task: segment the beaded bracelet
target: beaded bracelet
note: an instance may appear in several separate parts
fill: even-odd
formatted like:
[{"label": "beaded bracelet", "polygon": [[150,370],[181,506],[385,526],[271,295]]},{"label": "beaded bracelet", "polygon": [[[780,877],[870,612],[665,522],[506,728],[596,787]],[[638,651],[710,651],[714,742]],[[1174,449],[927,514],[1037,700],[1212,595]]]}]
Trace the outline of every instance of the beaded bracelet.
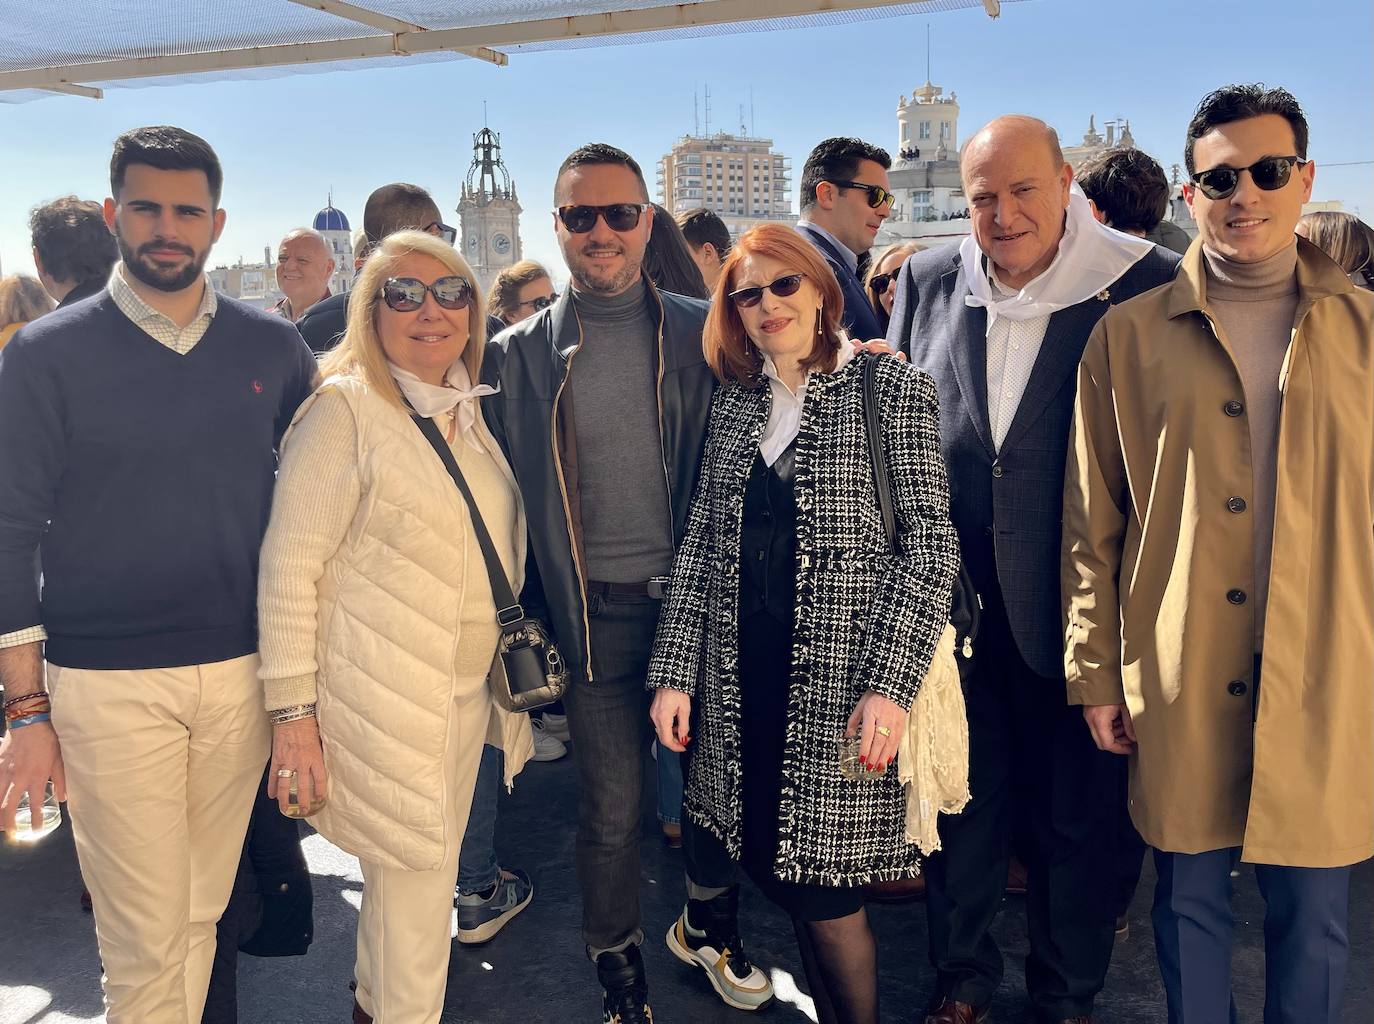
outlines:
[{"label": "beaded bracelet", "polygon": [[4,701],[2,709],[7,710],[23,702],[36,699],[47,699],[49,695],[46,691],[41,690],[13,697]]},{"label": "beaded bracelet", "polygon": [[10,730],[20,728],[40,722],[50,722],[51,717],[49,712],[42,712],[33,714],[20,718],[12,720],[7,723]]},{"label": "beaded bracelet", "polygon": [[4,715],[8,724],[21,719],[35,714],[51,712],[52,708],[46,694],[41,694],[41,699],[28,706],[21,706],[17,705],[5,709]]}]

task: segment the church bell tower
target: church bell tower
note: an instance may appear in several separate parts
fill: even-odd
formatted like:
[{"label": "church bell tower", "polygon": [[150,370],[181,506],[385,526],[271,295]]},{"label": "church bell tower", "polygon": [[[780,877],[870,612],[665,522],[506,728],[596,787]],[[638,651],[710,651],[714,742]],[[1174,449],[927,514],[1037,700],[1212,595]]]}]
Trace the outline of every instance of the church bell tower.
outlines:
[{"label": "church bell tower", "polygon": [[499,135],[485,127],[474,137],[474,156],[463,185],[457,212],[460,218],[460,245],[462,254],[473,268],[483,289],[488,289],[499,272],[523,258],[519,231],[520,206],[513,181],[501,157]]}]

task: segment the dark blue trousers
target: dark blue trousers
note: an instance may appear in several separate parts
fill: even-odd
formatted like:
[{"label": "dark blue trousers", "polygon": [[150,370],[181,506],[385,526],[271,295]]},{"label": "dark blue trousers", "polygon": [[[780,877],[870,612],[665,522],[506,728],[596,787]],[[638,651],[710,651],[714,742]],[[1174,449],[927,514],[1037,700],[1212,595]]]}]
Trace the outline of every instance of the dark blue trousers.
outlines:
[{"label": "dark blue trousers", "polygon": [[[1347,927],[1351,868],[1309,868],[1255,865],[1257,881],[1265,903],[1265,1024],[1338,1024],[1348,955]],[[1159,965],[1168,1002],[1168,1024],[1235,1024],[1230,965],[1235,923],[1231,905],[1231,871],[1239,861],[1240,849],[1228,848],[1193,855],[1154,851],[1158,882],[1152,914]]]}]

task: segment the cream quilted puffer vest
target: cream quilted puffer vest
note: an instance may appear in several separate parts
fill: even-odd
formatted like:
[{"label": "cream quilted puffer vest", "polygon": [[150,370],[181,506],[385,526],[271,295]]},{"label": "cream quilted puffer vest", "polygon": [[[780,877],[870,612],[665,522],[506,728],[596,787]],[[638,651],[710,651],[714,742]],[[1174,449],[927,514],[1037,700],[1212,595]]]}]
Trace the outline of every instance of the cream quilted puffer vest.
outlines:
[{"label": "cream quilted puffer vest", "polygon": [[[445,752],[452,743],[489,742],[504,749],[507,787],[533,752],[528,715],[509,715],[488,698],[491,712],[484,737],[454,736],[450,721],[466,573],[486,573],[464,501],[438,457],[408,416],[353,378],[332,378],[302,405],[292,422],[298,422],[323,391],[334,391],[346,399],[356,419],[361,501],[348,532],[318,583],[318,717],[329,781],[329,804],[310,822],[330,841],[363,860],[409,870],[435,870],[462,838],[461,824],[451,820],[452,797],[444,773]],[[518,594],[523,573],[526,529],[523,508],[517,500],[516,565],[505,567]],[[517,487],[508,465],[479,414],[474,430],[513,491]],[[493,537],[508,526],[487,522]],[[457,784],[471,787],[476,779],[468,776]]]}]

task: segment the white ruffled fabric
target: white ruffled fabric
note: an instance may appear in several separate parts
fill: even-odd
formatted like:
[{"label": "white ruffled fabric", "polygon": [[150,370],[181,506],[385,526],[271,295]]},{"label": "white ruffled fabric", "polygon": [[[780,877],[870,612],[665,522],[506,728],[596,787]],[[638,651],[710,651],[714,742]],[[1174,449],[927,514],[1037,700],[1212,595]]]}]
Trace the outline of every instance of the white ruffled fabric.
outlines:
[{"label": "white ruffled fabric", "polygon": [[938,814],[959,814],[969,802],[969,743],[965,704],[954,650],[955,628],[947,625],[938,643],[930,667],[922,683],[899,742],[897,769],[907,797],[904,837],[928,856],[941,848],[937,824]]},{"label": "white ruffled fabric", "polygon": [[1081,188],[1075,182],[1071,187],[1064,234],[1055,257],[1048,269],[1014,295],[1006,296],[994,289],[987,273],[983,272],[985,255],[972,233],[960,245],[960,256],[971,291],[964,299],[966,306],[986,308],[988,330],[999,316],[1014,321],[1030,320],[1078,304],[1102,293],[1154,247],[1148,240],[1114,230],[1097,221]]},{"label": "white ruffled fabric", "polygon": [[399,387],[416,412],[429,419],[451,413],[455,416],[458,432],[469,446],[478,451],[484,450],[471,432],[479,412],[476,399],[498,393],[498,388],[484,384],[473,385],[465,364],[459,358],[446,372],[444,385],[434,385],[424,382],[416,375],[388,361],[388,366]]}]

